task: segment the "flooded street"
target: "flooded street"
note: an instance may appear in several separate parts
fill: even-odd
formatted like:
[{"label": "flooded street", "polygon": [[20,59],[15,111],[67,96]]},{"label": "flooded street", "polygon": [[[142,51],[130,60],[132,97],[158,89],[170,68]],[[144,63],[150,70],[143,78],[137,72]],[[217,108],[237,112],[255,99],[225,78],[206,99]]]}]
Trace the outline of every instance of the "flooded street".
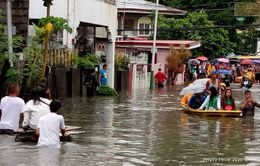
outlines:
[{"label": "flooded street", "polygon": [[[158,90],[153,94],[145,91],[139,91],[131,94],[127,93],[114,98],[102,97],[97,97],[92,99],[82,98],[67,99],[63,101],[64,105],[61,112],[65,119],[66,125],[80,126],[85,133],[77,135],[73,135],[73,141],[64,143],[61,148],[57,150],[41,149],[36,148],[34,144],[14,143],[14,136],[0,136],[0,165],[72,165],[123,165],[127,166],[138,165],[238,165],[240,164],[260,165],[260,110],[256,108],[256,115],[253,119],[237,118],[200,117],[193,115],[188,115],[181,112],[180,99],[179,94],[181,87]],[[238,104],[243,99],[241,90],[236,87],[234,94]],[[260,86],[252,88],[254,98],[259,102],[260,90]]]}]

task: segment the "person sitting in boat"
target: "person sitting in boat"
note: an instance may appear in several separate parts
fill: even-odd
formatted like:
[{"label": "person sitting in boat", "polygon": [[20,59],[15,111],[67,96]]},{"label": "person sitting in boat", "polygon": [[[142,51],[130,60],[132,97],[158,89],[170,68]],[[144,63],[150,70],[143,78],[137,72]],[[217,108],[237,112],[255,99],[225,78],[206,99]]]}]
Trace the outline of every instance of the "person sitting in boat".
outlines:
[{"label": "person sitting in boat", "polygon": [[37,129],[39,118],[49,113],[50,113],[49,103],[50,105],[51,100],[45,98],[45,93],[44,89],[40,88],[41,87],[37,87],[32,90],[32,100],[29,100],[26,104],[24,115],[23,128],[26,129]]},{"label": "person sitting in boat", "polygon": [[201,94],[203,93],[195,93],[191,98],[189,101],[188,106],[193,109],[198,109],[202,104],[205,100],[207,98],[203,95]]},{"label": "person sitting in boat", "polygon": [[203,109],[205,108],[207,110],[219,110],[220,108],[220,98],[218,94],[217,90],[214,86],[210,86],[212,87],[209,87],[209,93],[210,93],[207,97],[203,104],[201,105],[199,109]]},{"label": "person sitting in boat", "polygon": [[20,92],[20,90],[19,86],[17,83],[13,83],[8,85],[8,93],[9,95],[2,98],[0,104],[0,133],[5,134],[12,134],[19,129],[19,123],[20,119],[23,115],[23,113],[25,109],[25,104],[24,100],[16,96],[18,96]]},{"label": "person sitting in boat", "polygon": [[216,74],[211,74],[210,77],[211,78],[207,81],[206,86],[206,90],[209,95],[210,93],[210,92],[209,88],[213,86],[214,87],[215,87],[218,92],[220,84],[220,83],[219,79],[218,79]]},{"label": "person sitting in boat", "polygon": [[181,104],[184,105],[188,105],[190,98],[191,100],[192,94],[186,94],[182,97],[181,102]]},{"label": "person sitting in boat", "polygon": [[37,146],[42,147],[60,148],[60,133],[61,131],[62,137],[65,137],[65,124],[64,119],[62,115],[58,115],[57,113],[60,109],[61,107],[61,103],[57,100],[52,100],[50,104],[50,110],[51,112],[43,116],[39,119],[38,127],[36,131],[36,135],[40,136],[39,137]]},{"label": "person sitting in boat", "polygon": [[226,87],[225,83],[220,83],[220,92],[221,96],[223,96],[226,89]]},{"label": "person sitting in boat", "polygon": [[233,97],[232,96],[232,90],[229,88],[227,88],[224,93],[224,95],[222,95],[221,100],[221,106],[222,110],[236,110],[235,101]]},{"label": "person sitting in boat", "polygon": [[251,92],[250,90],[245,90],[244,96],[245,94],[245,100],[241,102],[240,107],[241,111],[243,112],[243,116],[254,116],[255,111],[255,107],[256,107],[260,108],[260,103],[258,103],[254,100],[252,99]]}]

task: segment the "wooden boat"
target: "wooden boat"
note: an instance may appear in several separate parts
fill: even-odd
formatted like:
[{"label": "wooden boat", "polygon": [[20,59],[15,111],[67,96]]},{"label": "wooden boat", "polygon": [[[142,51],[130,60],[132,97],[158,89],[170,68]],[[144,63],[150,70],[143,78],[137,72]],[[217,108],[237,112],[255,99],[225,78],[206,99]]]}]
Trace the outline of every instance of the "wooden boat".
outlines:
[{"label": "wooden boat", "polygon": [[[27,132],[17,133],[15,137],[15,142],[36,142],[38,141],[38,137],[35,136],[35,132],[33,131],[25,131]],[[65,142],[70,142],[71,140],[71,135],[69,134],[64,137],[60,136],[60,141]]]},{"label": "wooden boat", "polygon": [[188,114],[193,114],[203,116],[212,116],[229,117],[241,117],[242,115],[242,111],[240,110],[199,110],[193,109],[189,107],[186,105],[182,105],[183,111],[184,112]]},{"label": "wooden boat", "polygon": [[[0,134],[15,135],[15,141],[18,142],[37,142],[38,140],[38,139],[35,135],[35,131],[33,130],[26,130],[20,129],[16,132],[9,132],[9,130],[3,130],[2,134],[0,131]],[[82,131],[78,131],[78,129],[81,129],[81,127],[73,126],[66,126],[66,137],[64,137],[60,136],[60,140],[63,142],[67,142],[71,141],[71,135],[76,134],[81,134],[86,132]]]}]

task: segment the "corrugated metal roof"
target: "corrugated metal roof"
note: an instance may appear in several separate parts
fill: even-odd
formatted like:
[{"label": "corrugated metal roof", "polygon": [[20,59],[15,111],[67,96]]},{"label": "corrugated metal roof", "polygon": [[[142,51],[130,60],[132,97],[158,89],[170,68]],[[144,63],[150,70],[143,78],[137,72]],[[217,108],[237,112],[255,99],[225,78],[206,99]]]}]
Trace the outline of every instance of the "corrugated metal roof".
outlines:
[{"label": "corrugated metal roof", "polygon": [[[140,13],[144,13],[148,12],[149,13],[155,10],[156,10],[156,3],[151,2],[144,0],[117,0],[117,5],[119,13],[120,12]],[[159,5],[159,9],[158,7],[159,13],[163,14],[172,15],[184,15],[188,12],[182,10],[170,7],[165,6],[163,5]]]}]

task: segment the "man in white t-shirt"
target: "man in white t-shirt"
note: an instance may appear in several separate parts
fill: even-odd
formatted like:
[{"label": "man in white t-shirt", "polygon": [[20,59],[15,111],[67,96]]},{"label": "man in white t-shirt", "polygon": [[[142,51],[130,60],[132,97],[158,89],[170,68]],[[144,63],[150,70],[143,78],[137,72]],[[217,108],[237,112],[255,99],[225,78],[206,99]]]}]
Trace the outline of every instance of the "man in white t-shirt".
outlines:
[{"label": "man in white t-shirt", "polygon": [[2,132],[7,131],[15,132],[16,131],[19,129],[19,124],[20,118],[24,117],[23,116],[23,113],[25,109],[25,104],[24,100],[16,96],[18,96],[20,92],[20,90],[19,85],[16,83],[11,83],[13,84],[9,84],[8,89],[9,96],[6,96],[1,99],[0,106],[1,112],[0,129]]},{"label": "man in white t-shirt", "polygon": [[56,114],[61,107],[61,103],[57,100],[53,100],[50,104],[50,107],[51,113],[49,113],[43,116],[39,119],[38,128],[36,131],[36,135],[39,135],[38,144],[37,146],[49,147],[56,148],[60,148],[60,139],[59,135],[61,131],[61,133],[64,138],[65,134],[65,124],[63,116]]}]

